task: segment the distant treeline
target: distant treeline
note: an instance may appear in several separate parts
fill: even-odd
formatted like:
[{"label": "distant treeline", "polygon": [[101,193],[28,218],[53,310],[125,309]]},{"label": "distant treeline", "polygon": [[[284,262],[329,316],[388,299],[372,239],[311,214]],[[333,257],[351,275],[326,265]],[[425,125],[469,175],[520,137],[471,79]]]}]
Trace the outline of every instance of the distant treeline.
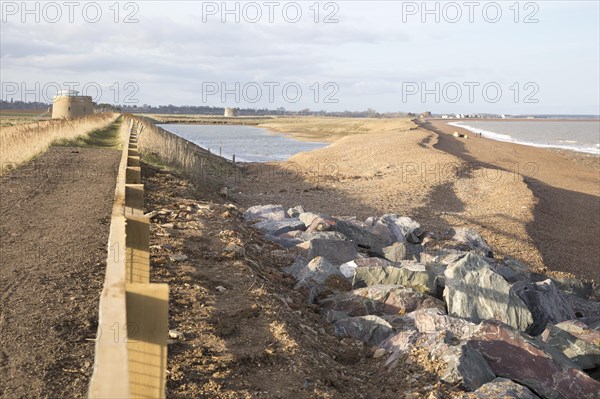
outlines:
[{"label": "distant treeline", "polygon": [[[348,117],[414,117],[415,115],[411,113],[402,112],[386,113],[380,113],[375,110],[371,109],[364,111],[352,111],[330,112],[323,110],[315,111],[317,110],[304,109],[297,111],[289,110],[282,107],[275,109],[261,108],[257,109],[247,108],[236,108],[239,116],[257,116],[278,115],[295,116],[299,115],[304,116],[325,116]],[[137,106],[120,106],[119,110],[126,112],[133,113],[171,114],[175,115],[180,114],[194,114],[222,116],[224,113],[224,107],[198,106],[180,106],[170,105],[150,106],[146,105],[142,106]]]},{"label": "distant treeline", "polygon": [[8,101],[0,100],[0,110],[37,110],[48,109],[51,105],[46,103],[40,102],[36,102]]},{"label": "distant treeline", "polygon": [[[371,117],[375,118],[410,117],[416,116],[415,114],[404,112],[394,112],[380,113],[373,109],[369,109],[364,111],[352,111],[330,112],[323,110],[316,111],[307,108],[297,111],[287,110],[282,107],[275,109],[261,108],[257,109],[247,108],[236,108],[239,116],[263,116],[272,115],[295,116],[324,116],[347,117]],[[102,103],[94,105],[97,111],[108,112],[124,112],[138,114],[170,114],[174,115],[183,114],[224,116],[224,107],[202,106],[182,105],[184,106],[168,105],[161,105],[157,106],[145,105],[140,106],[136,105],[116,105]],[[39,102],[26,102],[16,101],[12,102],[0,101],[0,109],[5,110],[21,110],[46,109],[52,105]]]}]

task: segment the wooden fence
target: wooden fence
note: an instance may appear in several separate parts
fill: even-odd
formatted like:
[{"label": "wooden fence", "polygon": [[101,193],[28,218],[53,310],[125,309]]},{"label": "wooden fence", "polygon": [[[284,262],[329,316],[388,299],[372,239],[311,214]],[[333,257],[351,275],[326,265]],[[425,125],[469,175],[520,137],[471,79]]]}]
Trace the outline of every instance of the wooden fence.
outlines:
[{"label": "wooden fence", "polygon": [[145,155],[158,157],[164,163],[178,168],[193,182],[198,184],[209,185],[213,182],[221,182],[229,177],[239,178],[240,169],[236,167],[235,161],[230,161],[206,150],[191,142],[159,127],[141,117],[131,116],[139,127],[139,151]]},{"label": "wooden fence", "polygon": [[105,279],[99,306],[99,321],[96,340],[94,368],[88,394],[88,398],[164,398],[167,361],[168,312],[168,285],[150,283],[149,234],[150,230],[150,218],[144,215],[144,186],[141,182],[141,170],[138,146],[139,122],[129,117],[124,117],[126,128],[123,132],[123,152],[119,168],[110,228]]}]

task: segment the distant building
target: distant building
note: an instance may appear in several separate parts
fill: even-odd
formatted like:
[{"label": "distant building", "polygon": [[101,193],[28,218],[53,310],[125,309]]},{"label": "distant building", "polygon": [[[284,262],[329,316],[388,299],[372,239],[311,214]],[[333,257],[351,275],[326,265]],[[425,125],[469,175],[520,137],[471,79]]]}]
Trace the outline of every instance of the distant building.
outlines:
[{"label": "distant building", "polygon": [[233,117],[238,116],[238,110],[235,108],[225,108],[224,113],[224,117]]},{"label": "distant building", "polygon": [[94,111],[93,101],[91,96],[80,96],[77,91],[69,90],[61,90],[53,97],[52,114],[52,119],[69,119],[92,114]]}]

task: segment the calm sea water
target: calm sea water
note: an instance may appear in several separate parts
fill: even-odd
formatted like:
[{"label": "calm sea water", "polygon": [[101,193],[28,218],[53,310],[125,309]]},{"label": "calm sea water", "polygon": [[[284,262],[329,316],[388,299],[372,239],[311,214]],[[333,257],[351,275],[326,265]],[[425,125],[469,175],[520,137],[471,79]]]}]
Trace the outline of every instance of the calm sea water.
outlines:
[{"label": "calm sea water", "polygon": [[600,154],[600,120],[589,121],[479,121],[469,121],[448,123],[451,125],[461,127],[476,133],[482,133],[482,136],[495,140],[511,142],[539,147],[565,149],[594,154]]},{"label": "calm sea water", "polygon": [[297,153],[324,147],[327,143],[299,141],[282,135],[271,134],[264,129],[250,126],[226,125],[198,125],[176,124],[157,125],[164,129],[190,141],[215,154],[219,154],[219,148],[223,157],[231,159],[235,153],[236,161],[245,162],[265,162],[286,160]]}]

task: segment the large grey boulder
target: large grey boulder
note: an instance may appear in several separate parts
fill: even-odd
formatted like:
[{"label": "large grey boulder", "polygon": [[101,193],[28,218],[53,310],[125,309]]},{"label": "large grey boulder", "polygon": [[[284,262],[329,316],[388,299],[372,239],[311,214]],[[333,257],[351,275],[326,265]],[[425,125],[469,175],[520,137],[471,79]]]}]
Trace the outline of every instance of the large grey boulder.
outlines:
[{"label": "large grey boulder", "polygon": [[358,258],[340,265],[340,271],[348,278],[353,279],[355,272],[356,268],[361,267],[375,267],[390,266],[394,265],[390,262],[388,260],[376,257],[369,257],[367,258]]},{"label": "large grey boulder", "polygon": [[370,315],[364,316],[346,318],[338,321],[335,326],[336,335],[353,337],[371,345],[377,345],[393,334],[393,330],[390,324],[382,318],[374,315]]},{"label": "large grey boulder", "polygon": [[303,212],[298,215],[298,217],[306,226],[310,226],[315,219],[321,216],[321,215],[315,213],[309,212]]},{"label": "large grey boulder", "polygon": [[410,260],[419,261],[422,250],[422,246],[403,242],[403,243],[397,242],[390,246],[382,248],[383,257],[393,263],[399,263],[405,260]]},{"label": "large grey boulder", "polygon": [[296,289],[304,287],[309,288],[315,286],[325,285],[329,278],[336,275],[343,277],[340,273],[338,268],[322,257],[316,257],[309,262],[306,266],[297,273],[297,279],[298,281],[295,287]]},{"label": "large grey boulder", "polygon": [[458,340],[464,340],[469,338],[477,329],[477,325],[466,320],[449,316],[443,310],[432,308],[423,308],[412,313],[415,327],[421,334],[438,334],[443,332],[447,332],[451,333],[452,337]]},{"label": "large grey boulder", "polygon": [[296,257],[293,264],[289,266],[282,269],[285,273],[291,274],[293,276],[297,279],[298,279],[299,275],[304,271],[309,263],[309,261],[304,258],[300,257]]},{"label": "large grey boulder", "polygon": [[541,334],[549,323],[554,324],[575,318],[574,312],[566,297],[562,294],[550,279],[548,279],[537,283],[525,281],[518,281],[511,287],[514,291],[523,301],[529,309],[533,318],[533,323],[525,330],[532,335],[537,335]]},{"label": "large grey boulder", "polygon": [[530,266],[526,264],[514,259],[506,256],[503,260],[496,262],[491,265],[493,270],[497,273],[504,277],[509,283],[514,283],[518,281],[525,280],[530,281],[532,276],[532,271]]},{"label": "large grey boulder", "polygon": [[253,227],[261,232],[266,235],[274,236],[278,236],[285,233],[296,230],[305,230],[306,226],[299,219],[293,218],[289,218],[285,219],[279,220],[274,220],[266,219],[254,224]]},{"label": "large grey boulder", "polygon": [[457,228],[453,237],[453,240],[468,247],[469,249],[477,252],[483,256],[490,258],[493,258],[493,253],[490,247],[483,237],[475,230],[471,228]]},{"label": "large grey boulder", "polygon": [[288,232],[275,236],[267,233],[264,237],[265,239],[280,245],[285,248],[291,248],[305,241],[301,238],[302,230],[295,230]]},{"label": "large grey boulder", "polygon": [[330,262],[336,265],[340,265],[346,262],[348,262],[358,257],[357,245],[352,241],[329,239],[321,239],[317,238],[297,245],[295,248],[296,253],[308,259],[311,259],[318,256],[324,257]]},{"label": "large grey boulder", "polygon": [[512,399],[538,399],[540,398],[536,395],[528,388],[516,383],[510,379],[497,377],[492,381],[485,384],[480,387],[475,391],[471,393],[466,393],[459,399],[497,399],[501,398]]},{"label": "large grey boulder", "polygon": [[586,300],[592,297],[594,293],[593,283],[589,281],[583,281],[580,279],[575,278],[557,277],[551,277],[551,279],[558,288],[562,291],[568,294],[573,295]]},{"label": "large grey boulder", "polygon": [[440,264],[446,266],[457,261],[467,255],[470,252],[452,248],[424,247],[421,256],[421,261],[428,264],[431,263]]},{"label": "large grey boulder", "polygon": [[408,217],[404,217],[394,214],[386,214],[379,218],[368,218],[365,223],[367,230],[383,239],[384,245],[389,245],[395,242],[407,242],[417,243],[420,241],[419,237],[422,233],[421,226],[415,221]]},{"label": "large grey boulder", "polygon": [[480,386],[493,380],[496,376],[486,361],[480,353],[472,347],[470,343],[463,342],[454,346],[449,346],[440,358],[446,363],[446,368],[441,375],[441,379],[446,382],[452,384],[461,384],[470,390],[474,390],[480,387]]},{"label": "large grey boulder", "polygon": [[334,229],[343,234],[351,240],[355,242],[360,247],[370,249],[378,250],[384,246],[383,241],[377,236],[369,231],[359,222],[352,220],[343,220],[337,219]]},{"label": "large grey boulder", "polygon": [[437,263],[429,263],[421,262],[425,263],[425,267],[434,279],[435,280],[436,288],[434,296],[438,298],[443,298],[443,292],[445,288],[445,271],[448,266],[443,264]]},{"label": "large grey boulder", "polygon": [[400,285],[406,287],[412,288],[419,292],[431,294],[435,294],[436,290],[436,281],[435,277],[426,266],[418,263],[410,262],[403,262],[400,267],[394,266],[370,267],[357,267],[354,274],[353,287],[358,288],[375,285]]},{"label": "large grey boulder", "polygon": [[[387,223],[379,218],[374,217],[370,217],[365,220],[365,228],[371,233],[377,236],[381,241],[383,246],[388,246],[395,242],[399,241],[392,232],[389,227]],[[404,241],[404,239],[401,240]]]},{"label": "large grey boulder", "polygon": [[335,231],[315,231],[311,232],[303,232],[300,237],[303,241],[309,241],[313,239],[323,239],[348,241],[348,238],[343,234],[339,232]]},{"label": "large grey boulder", "polygon": [[284,220],[287,216],[285,211],[281,205],[258,205],[249,208],[243,213],[244,220],[250,222],[250,221],[271,220]]},{"label": "large grey boulder", "polygon": [[491,369],[497,376],[508,378],[529,388],[542,398],[557,399],[579,398],[584,399],[598,399],[600,394],[600,382],[594,380],[560,352],[552,349],[542,342],[530,339],[524,334],[520,334],[508,326],[496,320],[489,320],[481,323],[477,330],[472,336],[469,342],[487,361]]},{"label": "large grey boulder", "polygon": [[600,329],[596,331],[591,329],[584,322],[576,320],[570,320],[553,326],[549,326],[542,334],[541,339],[548,344],[556,348],[562,352],[570,359],[584,370],[591,369],[600,366]]},{"label": "large grey boulder", "polygon": [[566,294],[572,308],[577,318],[583,318],[592,317],[600,315],[600,302],[592,300],[587,300],[582,298],[578,296]]},{"label": "large grey boulder", "polygon": [[440,311],[444,311],[444,304],[439,300],[411,289],[395,285],[376,285],[347,292],[345,292],[328,298],[320,302],[320,304],[324,310],[332,310],[344,312],[350,316],[377,315],[403,315],[419,309],[434,308]]},{"label": "large grey boulder", "polygon": [[527,330],[533,323],[533,317],[523,300],[512,290],[511,285],[504,280],[501,276],[492,271],[489,265],[483,257],[470,252],[467,256],[448,266],[445,272],[445,287],[443,295],[447,305],[449,315],[465,318],[475,323],[489,319],[499,320],[521,331]]}]

